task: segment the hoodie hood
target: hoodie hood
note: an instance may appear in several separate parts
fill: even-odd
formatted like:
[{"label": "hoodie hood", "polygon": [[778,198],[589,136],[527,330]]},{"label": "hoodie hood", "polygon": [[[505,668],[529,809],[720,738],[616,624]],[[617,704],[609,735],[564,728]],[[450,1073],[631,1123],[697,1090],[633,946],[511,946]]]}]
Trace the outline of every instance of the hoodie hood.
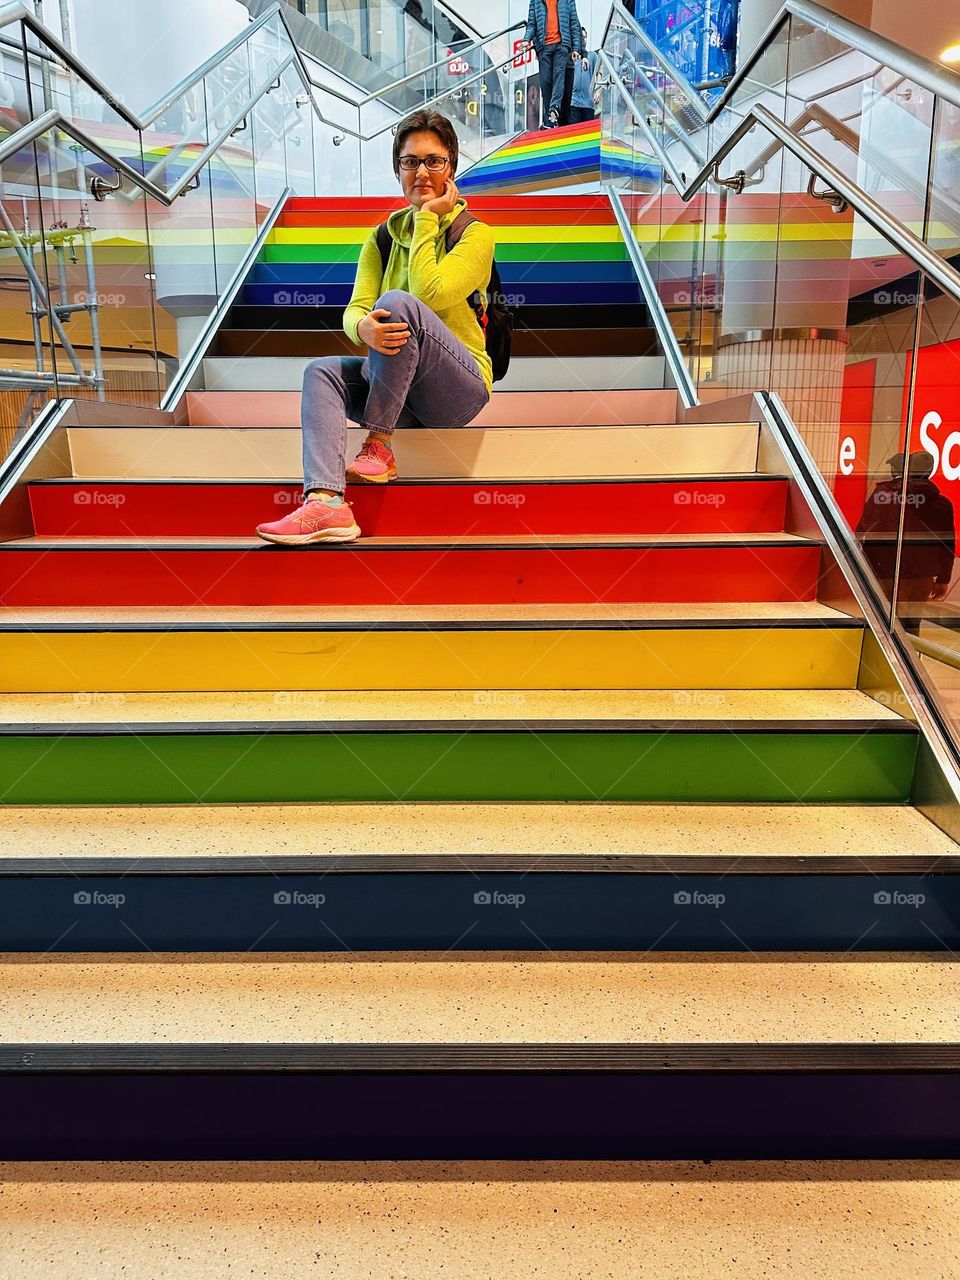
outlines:
[{"label": "hoodie hood", "polygon": [[[413,206],[408,205],[404,208],[396,211],[389,215],[386,224],[393,240],[405,248],[409,249],[412,243],[414,218],[416,211]],[[440,219],[440,236],[444,235],[451,224],[467,206],[466,200],[460,197],[451,212]]]}]

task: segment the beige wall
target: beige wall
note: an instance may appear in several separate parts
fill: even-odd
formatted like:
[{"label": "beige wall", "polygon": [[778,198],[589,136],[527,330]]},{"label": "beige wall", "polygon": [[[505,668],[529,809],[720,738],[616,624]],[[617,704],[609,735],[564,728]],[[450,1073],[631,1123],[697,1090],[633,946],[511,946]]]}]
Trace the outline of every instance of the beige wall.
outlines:
[{"label": "beige wall", "polygon": [[[960,5],[954,0],[818,0],[824,6],[849,19],[876,31],[897,43],[936,60],[944,48],[954,43],[960,43]],[[780,7],[780,0],[741,0],[741,57],[753,48]]]},{"label": "beige wall", "polygon": [[[953,0],[882,0],[873,0],[871,25],[874,30],[902,45],[935,60],[947,46],[960,42],[960,6]],[[837,8],[835,4],[827,0],[828,7]]]}]

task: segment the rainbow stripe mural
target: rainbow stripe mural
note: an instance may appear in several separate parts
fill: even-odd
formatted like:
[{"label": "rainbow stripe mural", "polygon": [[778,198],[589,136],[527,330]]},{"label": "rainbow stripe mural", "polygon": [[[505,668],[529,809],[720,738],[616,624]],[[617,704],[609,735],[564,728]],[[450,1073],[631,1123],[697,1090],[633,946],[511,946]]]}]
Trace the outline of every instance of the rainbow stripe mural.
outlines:
[{"label": "rainbow stripe mural", "polygon": [[513,195],[581,182],[596,182],[600,175],[600,120],[589,120],[582,124],[571,124],[559,129],[545,129],[527,133],[521,133],[457,177],[457,185],[465,195],[473,191],[497,191]]},{"label": "rainbow stripe mural", "polygon": [[498,192],[513,195],[565,186],[591,184],[629,176],[633,178],[632,185],[651,186],[659,177],[659,170],[652,157],[639,154],[635,148],[616,138],[602,136],[600,118],[585,123],[521,134],[480,161],[458,177],[458,185],[464,193]]}]

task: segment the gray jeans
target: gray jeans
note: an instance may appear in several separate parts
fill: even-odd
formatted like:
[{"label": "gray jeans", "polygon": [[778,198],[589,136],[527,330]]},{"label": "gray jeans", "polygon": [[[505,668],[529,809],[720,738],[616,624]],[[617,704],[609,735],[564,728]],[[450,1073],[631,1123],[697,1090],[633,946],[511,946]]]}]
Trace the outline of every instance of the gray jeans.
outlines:
[{"label": "gray jeans", "polygon": [[301,407],[304,478],[304,492],[319,489],[342,493],[345,486],[347,418],[375,432],[391,432],[396,426],[461,427],[473,420],[490,398],[474,357],[430,308],[404,290],[390,290],[374,304],[390,311],[390,322],[406,321],[411,335],[396,354],[387,356],[371,349],[367,358],[327,356],[312,361],[305,369]]},{"label": "gray jeans", "polygon": [[562,108],[565,73],[570,61],[570,46],[560,43],[546,46],[538,52],[538,65],[540,86],[542,121],[546,123],[551,113],[555,113],[558,119]]}]

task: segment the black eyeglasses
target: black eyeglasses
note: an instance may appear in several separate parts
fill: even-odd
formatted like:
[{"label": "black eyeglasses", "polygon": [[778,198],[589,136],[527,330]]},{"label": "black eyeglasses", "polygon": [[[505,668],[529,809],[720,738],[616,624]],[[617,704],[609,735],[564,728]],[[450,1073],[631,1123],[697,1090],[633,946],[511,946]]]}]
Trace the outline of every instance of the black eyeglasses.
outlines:
[{"label": "black eyeglasses", "polygon": [[433,155],[422,157],[406,155],[399,158],[398,163],[400,169],[411,172],[417,170],[422,163],[429,172],[438,172],[451,162],[448,157]]}]

